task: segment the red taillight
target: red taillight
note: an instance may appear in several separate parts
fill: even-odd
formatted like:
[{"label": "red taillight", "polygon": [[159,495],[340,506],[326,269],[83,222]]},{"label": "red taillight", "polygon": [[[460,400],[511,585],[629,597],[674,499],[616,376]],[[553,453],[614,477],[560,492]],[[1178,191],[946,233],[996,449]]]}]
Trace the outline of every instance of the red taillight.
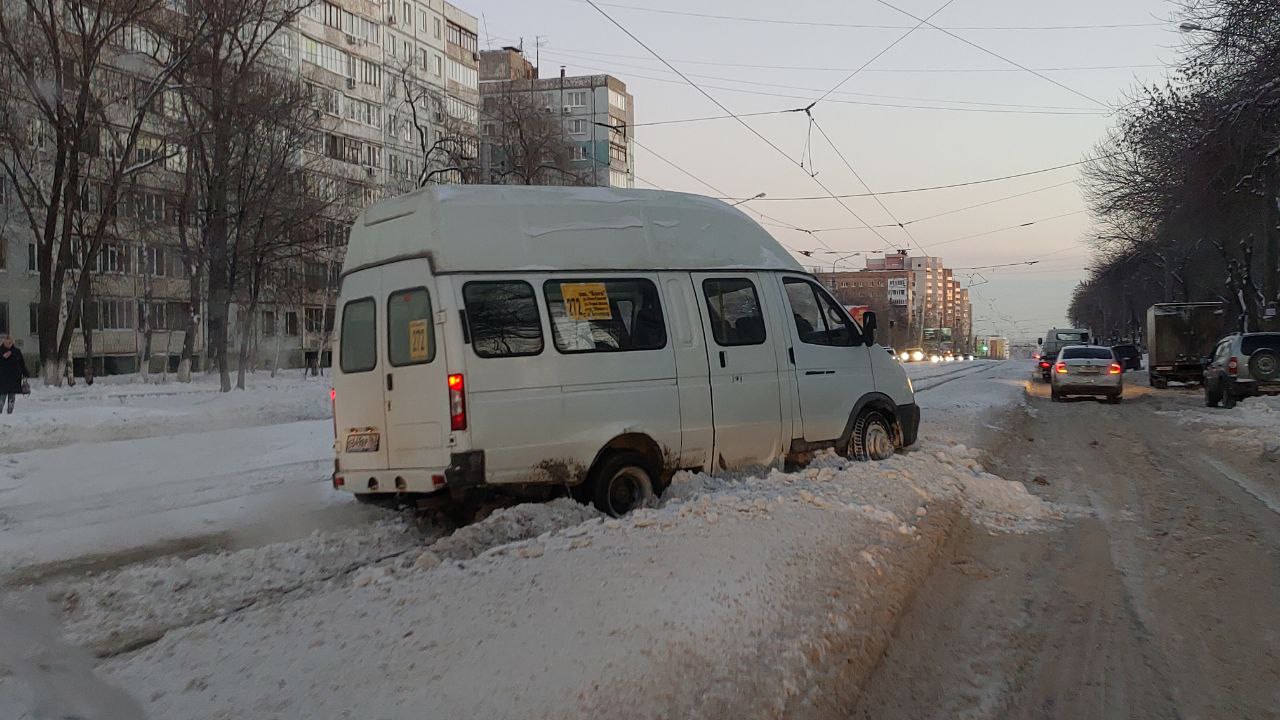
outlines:
[{"label": "red taillight", "polygon": [[1055,368],[1056,372],[1061,374],[1065,374],[1068,372],[1066,362],[1058,362]]},{"label": "red taillight", "polygon": [[1238,371],[1238,360],[1235,356],[1228,359],[1227,370],[1228,374],[1233,375],[1237,375]]},{"label": "red taillight", "polygon": [[1109,373],[1114,375],[1121,374],[1122,370],[1120,364],[1116,363],[1112,363],[1109,369]]},{"label": "red taillight", "polygon": [[451,420],[451,431],[458,431],[465,430],[467,426],[464,386],[464,379],[462,374],[450,374],[447,379]]},{"label": "red taillight", "polygon": [[1051,365],[1048,361],[1044,361],[1042,360],[1039,364],[1040,367],[1046,369],[1050,367]]}]

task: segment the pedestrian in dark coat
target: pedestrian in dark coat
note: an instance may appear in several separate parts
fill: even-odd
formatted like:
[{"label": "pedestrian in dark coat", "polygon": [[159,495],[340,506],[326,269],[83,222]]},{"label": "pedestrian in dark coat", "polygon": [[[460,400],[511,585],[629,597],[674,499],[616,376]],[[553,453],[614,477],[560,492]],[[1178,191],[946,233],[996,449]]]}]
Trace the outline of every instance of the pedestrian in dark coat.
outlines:
[{"label": "pedestrian in dark coat", "polygon": [[16,396],[23,393],[25,380],[30,376],[20,349],[14,345],[13,338],[9,334],[0,335],[0,412],[13,413]]}]

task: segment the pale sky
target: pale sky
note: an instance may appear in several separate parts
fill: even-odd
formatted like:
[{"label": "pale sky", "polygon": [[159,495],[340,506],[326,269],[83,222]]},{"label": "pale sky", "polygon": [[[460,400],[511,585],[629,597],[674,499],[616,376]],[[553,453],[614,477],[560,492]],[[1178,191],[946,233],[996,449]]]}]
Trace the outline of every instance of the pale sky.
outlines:
[{"label": "pale sky", "polygon": [[[521,37],[530,58],[540,37],[542,75],[609,73],[625,81],[635,100],[638,186],[720,195],[644,149],[648,148],[734,198],[765,192],[768,198],[741,206],[803,229],[852,228],[864,225],[835,200],[777,200],[826,195],[819,182],[838,195],[866,192],[818,131],[824,130],[873,192],[899,190],[993,178],[1077,162],[1115,121],[1109,114],[1137,85],[1163,83],[1167,65],[1177,60],[1183,40],[1176,29],[1176,5],[1165,0],[953,0],[930,21],[1021,66],[1038,70],[1067,89],[927,26],[907,36],[813,108],[814,128],[802,112],[742,118],[789,156],[789,160],[732,119],[649,126],[643,124],[726,114],[582,0],[452,0],[480,19],[481,47],[515,44]],[[976,333],[1033,339],[1055,324],[1065,323],[1065,307],[1090,255],[1083,243],[1091,224],[1077,185],[1078,166],[963,188],[882,196],[847,199],[847,207],[872,226],[905,222],[915,242],[901,228],[844,229],[812,235],[765,223],[778,240],[793,250],[839,251],[884,250],[891,244],[940,256],[972,290]],[[807,106],[900,37],[915,21],[874,0],[800,0],[788,4],[755,0],[608,0],[601,8],[737,115]],[[947,0],[889,0],[898,7],[923,19]],[[653,10],[790,21],[785,24],[660,13]],[[914,223],[908,222],[1021,193],[1030,194]],[[960,269],[1040,259],[1034,266],[968,270]],[[803,261],[807,266],[841,257],[825,252]],[[840,267],[862,268],[862,257],[850,257]]]}]

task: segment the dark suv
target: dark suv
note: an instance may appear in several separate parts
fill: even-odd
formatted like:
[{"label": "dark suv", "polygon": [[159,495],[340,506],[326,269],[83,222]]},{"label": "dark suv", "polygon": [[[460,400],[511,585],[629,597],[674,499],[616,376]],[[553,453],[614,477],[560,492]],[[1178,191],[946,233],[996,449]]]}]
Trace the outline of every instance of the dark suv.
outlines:
[{"label": "dark suv", "polygon": [[1113,352],[1121,364],[1124,370],[1142,370],[1142,354],[1140,350],[1136,345],[1130,344],[1117,345],[1112,347]]},{"label": "dark suv", "polygon": [[1221,402],[1225,408],[1233,408],[1237,401],[1246,397],[1262,395],[1280,395],[1280,333],[1270,332],[1266,333],[1236,333],[1220,340],[1204,372],[1204,389],[1206,406],[1215,407]]}]

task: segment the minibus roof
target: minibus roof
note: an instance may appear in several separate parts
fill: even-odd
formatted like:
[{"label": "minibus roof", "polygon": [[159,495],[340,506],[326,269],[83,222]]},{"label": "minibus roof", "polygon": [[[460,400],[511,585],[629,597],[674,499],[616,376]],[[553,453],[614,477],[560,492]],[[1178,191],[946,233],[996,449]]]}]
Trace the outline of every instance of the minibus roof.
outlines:
[{"label": "minibus roof", "polygon": [[471,186],[450,185],[425,188],[370,206],[354,224],[344,263],[344,273],[412,257],[430,257],[435,273],[527,271],[654,270],[780,270],[803,272],[803,268],[773,237],[743,213],[721,201],[697,195],[665,191],[587,187]]}]

